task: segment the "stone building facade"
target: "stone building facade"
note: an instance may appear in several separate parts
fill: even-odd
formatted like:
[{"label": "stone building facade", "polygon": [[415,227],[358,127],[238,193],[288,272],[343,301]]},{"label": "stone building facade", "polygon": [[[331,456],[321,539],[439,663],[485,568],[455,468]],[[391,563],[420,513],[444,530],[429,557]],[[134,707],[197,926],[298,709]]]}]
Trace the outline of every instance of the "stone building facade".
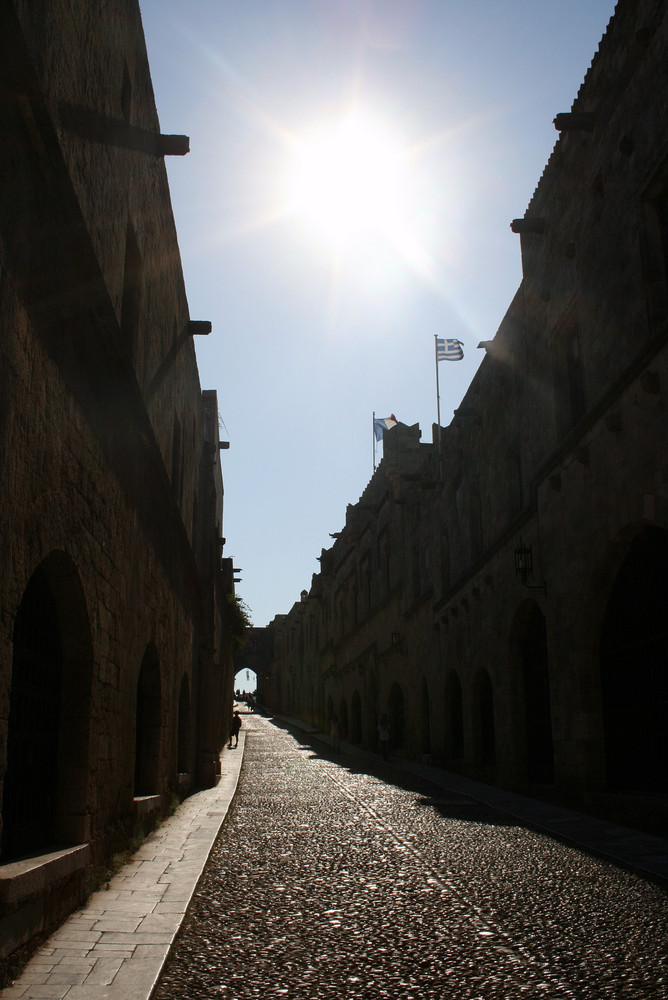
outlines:
[{"label": "stone building facade", "polygon": [[160,134],[137,0],[92,4],[86,0],[0,1],[0,787],[2,798],[0,873],[0,959],[51,926],[80,901],[97,869],[168,812],[189,790],[214,783],[231,709],[233,666],[226,616],[233,585],[232,560],[222,558],[223,489],[216,394],[200,388],[193,338],[211,326],[190,319],[163,156],[188,152],[187,138]]},{"label": "stone building facade", "polygon": [[570,112],[557,115],[558,140],[524,216],[513,221],[522,253],[523,280],[494,338],[480,345],[487,353],[449,427],[433,430],[431,443],[421,443],[419,428],[399,425],[385,433],[384,457],[358,503],[348,506],[345,525],[299,603],[272,623],[273,648],[270,690],[274,709],[325,728],[334,713],[351,742],[373,748],[380,713],[389,715],[395,752],[437,763],[485,781],[564,801],[664,834],[668,828],[668,351],[668,8],[664,0],[620,0]]}]

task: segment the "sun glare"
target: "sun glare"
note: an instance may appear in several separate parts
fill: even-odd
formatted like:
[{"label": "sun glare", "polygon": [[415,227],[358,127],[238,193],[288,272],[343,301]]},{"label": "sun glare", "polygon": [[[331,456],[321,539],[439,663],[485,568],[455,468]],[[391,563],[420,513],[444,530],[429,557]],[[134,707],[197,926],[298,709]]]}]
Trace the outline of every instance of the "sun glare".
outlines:
[{"label": "sun glare", "polygon": [[291,208],[320,237],[325,237],[337,244],[369,237],[383,236],[393,242],[402,238],[407,216],[409,192],[407,172],[408,155],[397,137],[380,124],[357,113],[352,113],[339,122],[296,141],[293,149],[294,157],[290,176],[288,197]]}]

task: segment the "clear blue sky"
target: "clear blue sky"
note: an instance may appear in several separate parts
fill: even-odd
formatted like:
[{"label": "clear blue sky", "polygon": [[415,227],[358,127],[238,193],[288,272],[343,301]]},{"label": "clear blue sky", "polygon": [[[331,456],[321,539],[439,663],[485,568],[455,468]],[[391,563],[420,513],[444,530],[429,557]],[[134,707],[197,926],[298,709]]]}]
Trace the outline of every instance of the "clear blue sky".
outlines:
[{"label": "clear blue sky", "polygon": [[[482,359],[477,343],[493,337],[521,279],[519,239],[508,229],[511,219],[523,215],[557,138],[551,119],[570,108],[614,9],[614,0],[142,0],[141,7],[161,130],[191,136],[191,154],[167,162],[191,317],[213,321],[213,334],[197,341],[201,386],[218,390],[222,437],[232,444],[223,454],[226,548],[243,574],[238,589],[258,626],[289,610],[319,568],[318,555],[345,522],[346,505],[357,501],[373,473],[372,413],[419,425],[427,442],[436,418],[434,335],[461,339],[465,360],[440,364],[441,422],[447,425]],[[295,159],[354,109],[363,124],[338,160],[334,177],[316,165],[294,190]],[[376,156],[371,181],[352,176],[368,156]],[[346,215],[353,198],[362,198],[353,213],[356,229]],[[337,190],[345,177],[358,193]]]}]

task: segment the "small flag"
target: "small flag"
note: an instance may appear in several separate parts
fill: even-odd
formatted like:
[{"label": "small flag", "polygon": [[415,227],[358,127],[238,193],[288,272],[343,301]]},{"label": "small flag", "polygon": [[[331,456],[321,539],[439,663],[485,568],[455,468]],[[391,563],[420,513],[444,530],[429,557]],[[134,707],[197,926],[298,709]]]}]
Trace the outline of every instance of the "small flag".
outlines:
[{"label": "small flag", "polygon": [[374,432],[376,441],[382,440],[384,431],[394,426],[398,423],[393,413],[389,418],[374,418]]},{"label": "small flag", "polygon": [[437,355],[436,358],[437,362],[443,360],[461,360],[464,356],[462,343],[457,339],[444,339],[436,338]]}]

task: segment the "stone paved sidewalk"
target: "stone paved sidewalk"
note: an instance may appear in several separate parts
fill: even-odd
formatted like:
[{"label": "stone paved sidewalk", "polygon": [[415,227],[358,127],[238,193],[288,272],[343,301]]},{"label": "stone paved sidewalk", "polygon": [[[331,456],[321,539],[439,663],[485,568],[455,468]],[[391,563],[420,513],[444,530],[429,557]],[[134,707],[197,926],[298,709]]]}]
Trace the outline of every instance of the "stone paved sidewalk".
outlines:
[{"label": "stone paved sidewalk", "polygon": [[193,794],[143,843],[130,862],[111,879],[107,888],[98,891],[55,932],[36,953],[16,981],[0,993],[1,1000],[64,1000],[146,1000],[152,991],[197,885],[236,790],[244,752],[245,732],[241,730],[238,750],[224,751],[221,759],[222,775],[218,786]]}]

